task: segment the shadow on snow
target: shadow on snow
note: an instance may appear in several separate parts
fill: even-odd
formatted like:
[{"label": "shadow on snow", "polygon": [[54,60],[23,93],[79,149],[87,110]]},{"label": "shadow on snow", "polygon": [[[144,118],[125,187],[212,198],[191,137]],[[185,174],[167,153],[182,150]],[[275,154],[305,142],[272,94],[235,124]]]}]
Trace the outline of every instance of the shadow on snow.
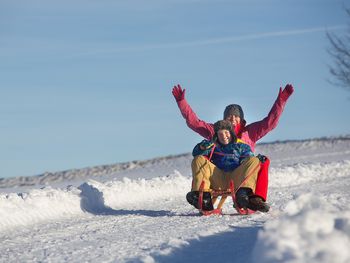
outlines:
[{"label": "shadow on snow", "polygon": [[77,188],[81,190],[80,196],[81,200],[80,204],[82,210],[90,213],[96,215],[114,215],[118,216],[125,215],[140,215],[152,217],[173,216],[176,215],[170,211],[162,210],[158,211],[152,210],[127,210],[123,209],[117,210],[105,205],[105,201],[103,196],[103,192],[102,192],[95,187],[86,183],[84,183]]},{"label": "shadow on snow", "polygon": [[[236,227],[232,226],[232,231],[225,232],[205,237],[201,237],[189,241],[188,244],[177,247],[168,244],[164,244],[161,248],[161,251],[171,251],[163,255],[159,253],[151,254],[155,262],[169,262],[173,263],[178,262],[237,262],[252,262],[251,255],[257,239],[257,235],[262,226],[256,225],[252,227]],[[199,214],[177,214],[170,211],[162,210],[158,211],[152,210],[117,210],[105,205],[103,193],[94,186],[85,183],[78,187],[81,191],[81,206],[82,210],[95,215],[114,215],[118,216],[127,215],[139,215],[151,217],[176,216],[199,216]],[[144,262],[137,258],[133,258],[131,262]]]},{"label": "shadow on snow", "polygon": [[256,226],[252,227],[232,227],[232,231],[221,233],[214,235],[191,240],[188,245],[185,245],[178,248],[172,248],[172,252],[167,255],[152,255],[156,263],[157,262],[169,262],[174,263],[179,262],[231,262],[244,262],[248,263],[252,262],[251,254],[257,239],[257,235],[262,226]]}]

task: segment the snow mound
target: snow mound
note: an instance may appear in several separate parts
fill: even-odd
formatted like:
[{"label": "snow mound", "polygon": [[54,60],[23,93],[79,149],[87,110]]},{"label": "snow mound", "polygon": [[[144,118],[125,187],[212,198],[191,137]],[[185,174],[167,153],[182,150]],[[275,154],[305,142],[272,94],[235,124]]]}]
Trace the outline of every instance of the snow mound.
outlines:
[{"label": "snow mound", "polygon": [[143,209],[153,202],[166,201],[180,196],[183,197],[189,189],[191,184],[191,178],[181,175],[177,170],[171,175],[146,179],[141,178],[134,180],[125,177],[123,180],[115,180],[104,183],[92,180],[77,187],[80,189],[83,202],[83,210],[91,212],[92,211],[102,211],[107,208],[106,212],[110,209]]},{"label": "snow mound", "polygon": [[176,170],[174,173],[169,175],[150,179],[139,179],[133,180],[125,178],[121,181],[110,181],[102,183],[97,181],[91,180],[82,184],[78,187],[69,186],[65,189],[56,189],[49,187],[31,190],[27,193],[20,193],[0,194],[0,231],[9,228],[19,226],[24,226],[50,220],[54,220],[67,218],[78,215],[84,215],[84,212],[97,215],[100,214],[105,214],[121,215],[123,209],[132,210],[143,209],[155,202],[165,202],[174,198],[183,197],[188,190],[191,184],[191,179],[182,175]]},{"label": "snow mound", "polygon": [[321,197],[310,194],[304,194],[299,196],[296,200],[290,201],[285,208],[285,212],[279,219],[267,222],[264,227],[264,230],[258,234],[258,240],[253,255],[255,262],[329,262],[350,262],[350,214],[349,210],[343,212],[338,210]]},{"label": "snow mound", "polygon": [[332,180],[336,180],[338,178],[345,177],[349,176],[350,166],[350,160],[346,160],[342,161],[323,163],[313,163],[315,164],[305,163],[297,164],[285,166],[278,168],[270,168],[269,175],[269,185],[274,188],[277,187],[284,187],[302,185],[310,183],[314,183],[322,181]]},{"label": "snow mound", "polygon": [[27,193],[13,193],[0,195],[0,230],[15,226],[24,226],[26,225],[40,222],[49,218],[53,219],[69,217],[76,214],[81,213],[79,193],[76,189],[72,189],[68,188],[64,190],[60,189],[54,189],[50,187],[40,189],[34,189]]}]

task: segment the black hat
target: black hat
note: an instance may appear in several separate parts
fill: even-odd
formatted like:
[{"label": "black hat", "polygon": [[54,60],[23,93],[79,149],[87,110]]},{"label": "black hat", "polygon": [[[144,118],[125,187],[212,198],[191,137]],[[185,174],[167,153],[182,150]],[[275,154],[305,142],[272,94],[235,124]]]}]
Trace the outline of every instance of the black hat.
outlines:
[{"label": "black hat", "polygon": [[244,114],[241,106],[237,104],[231,104],[227,106],[224,111],[224,119],[225,119],[231,115],[233,115],[237,116],[241,118],[241,120],[244,120]]}]

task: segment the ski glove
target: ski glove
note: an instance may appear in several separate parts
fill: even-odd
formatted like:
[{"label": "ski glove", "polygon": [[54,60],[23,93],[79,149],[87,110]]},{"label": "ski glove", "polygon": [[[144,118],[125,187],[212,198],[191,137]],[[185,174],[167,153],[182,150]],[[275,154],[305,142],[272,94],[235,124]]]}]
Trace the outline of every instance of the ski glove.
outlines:
[{"label": "ski glove", "polygon": [[200,144],[200,149],[203,150],[207,150],[213,147],[214,145],[215,144],[211,141],[203,140]]},{"label": "ski glove", "polygon": [[279,94],[279,98],[283,101],[287,101],[287,100],[289,97],[294,91],[294,89],[292,85],[291,84],[287,84],[283,90],[282,91],[282,87],[280,87]]},{"label": "ski glove", "polygon": [[182,89],[180,85],[178,84],[176,87],[175,85],[172,91],[173,96],[174,96],[176,101],[178,102],[184,99],[185,97],[185,89]]},{"label": "ski glove", "polygon": [[259,154],[256,156],[260,161],[261,163],[265,163],[265,162],[267,159],[267,157],[263,155]]}]

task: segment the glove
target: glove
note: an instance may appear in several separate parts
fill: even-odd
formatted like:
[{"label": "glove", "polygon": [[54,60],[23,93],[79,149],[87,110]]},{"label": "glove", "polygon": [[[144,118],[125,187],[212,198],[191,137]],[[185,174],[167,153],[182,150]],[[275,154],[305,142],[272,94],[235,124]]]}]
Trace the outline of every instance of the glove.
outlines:
[{"label": "glove", "polygon": [[203,140],[200,144],[200,149],[203,150],[207,150],[213,147],[214,145],[215,144],[211,141],[209,141]]},{"label": "glove", "polygon": [[262,163],[264,163],[267,159],[267,157],[263,155],[259,154],[256,156],[260,161]]},{"label": "glove", "polygon": [[291,84],[287,84],[283,90],[282,91],[282,87],[280,87],[279,94],[279,98],[284,101],[288,101],[287,100],[289,97],[294,91],[294,89],[292,85]]},{"label": "glove", "polygon": [[185,97],[185,89],[182,89],[180,85],[177,85],[176,87],[175,85],[172,91],[172,93],[176,101],[178,102],[184,99]]}]

